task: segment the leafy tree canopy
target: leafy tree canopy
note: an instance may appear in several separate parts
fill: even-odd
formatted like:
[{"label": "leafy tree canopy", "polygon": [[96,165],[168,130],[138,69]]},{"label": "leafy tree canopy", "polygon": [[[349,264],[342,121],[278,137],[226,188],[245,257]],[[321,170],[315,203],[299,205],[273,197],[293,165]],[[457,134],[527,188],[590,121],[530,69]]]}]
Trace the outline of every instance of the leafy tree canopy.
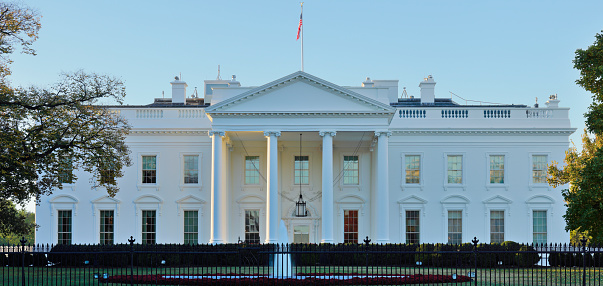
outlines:
[{"label": "leafy tree canopy", "polygon": [[[39,26],[39,17],[29,9],[11,4],[0,3],[0,76],[0,118],[0,233],[5,234],[11,233],[26,234],[33,229],[31,224],[27,225],[25,215],[11,208],[13,203],[23,205],[32,198],[39,200],[41,195],[50,195],[52,191],[76,180],[73,170],[81,169],[92,174],[93,187],[105,187],[109,195],[113,196],[118,190],[116,179],[122,176],[122,167],[131,165],[128,148],[123,141],[130,128],[125,119],[99,104],[104,103],[122,104],[125,96],[125,88],[123,82],[117,78],[103,75],[89,74],[82,71],[62,75],[58,83],[48,88],[30,87],[13,88],[7,82],[6,75],[10,74],[8,54],[13,52],[15,44],[22,44],[24,52],[33,53],[30,45],[36,39]],[[28,226],[25,231],[22,226]]]}]

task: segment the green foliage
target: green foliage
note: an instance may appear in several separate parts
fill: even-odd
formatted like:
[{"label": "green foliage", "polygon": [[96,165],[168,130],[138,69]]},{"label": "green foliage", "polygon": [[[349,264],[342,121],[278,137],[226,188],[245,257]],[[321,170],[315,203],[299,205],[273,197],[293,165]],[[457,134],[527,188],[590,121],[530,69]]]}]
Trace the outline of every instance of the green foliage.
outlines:
[{"label": "green foliage", "polygon": [[580,49],[576,50],[575,54],[575,58],[573,61],[574,67],[580,71],[580,79],[577,80],[576,83],[593,94],[593,100],[598,103],[603,102],[603,34],[596,33],[595,37],[596,39],[593,45],[589,46],[586,50]]},{"label": "green foliage", "polygon": [[20,44],[25,53],[36,54],[30,45],[37,39],[40,17],[31,9],[14,4],[0,3],[0,135],[0,202],[2,214],[0,216],[0,234],[23,233],[28,226],[19,226],[24,218],[8,207],[11,201],[19,205],[23,205],[32,198],[39,200],[40,196],[51,194],[53,189],[62,188],[63,183],[76,180],[72,170],[81,169],[93,175],[93,187],[103,186],[112,197],[118,190],[115,178],[123,177],[122,168],[131,165],[129,150],[124,141],[130,127],[124,118],[99,105],[104,103],[122,104],[125,96],[125,87],[120,79],[104,75],[88,74],[81,71],[62,75],[58,83],[48,88],[24,87],[12,88],[5,77],[11,73],[8,67],[11,62],[8,56],[14,51],[15,45]]},{"label": "green foliage", "polygon": [[0,220],[0,241],[0,245],[20,245],[20,241],[23,237],[27,240],[27,244],[35,244],[35,230],[36,226],[35,221],[35,214],[31,212],[27,212],[23,210],[17,210],[12,202],[8,201],[0,201],[0,217],[6,217],[6,220]]},{"label": "green foliage", "polygon": [[587,231],[582,232],[578,230],[571,230],[570,233],[570,243],[573,245],[579,246],[582,245],[581,239],[582,241],[583,237],[587,239],[587,245],[590,245],[592,238],[589,234],[589,232]]}]

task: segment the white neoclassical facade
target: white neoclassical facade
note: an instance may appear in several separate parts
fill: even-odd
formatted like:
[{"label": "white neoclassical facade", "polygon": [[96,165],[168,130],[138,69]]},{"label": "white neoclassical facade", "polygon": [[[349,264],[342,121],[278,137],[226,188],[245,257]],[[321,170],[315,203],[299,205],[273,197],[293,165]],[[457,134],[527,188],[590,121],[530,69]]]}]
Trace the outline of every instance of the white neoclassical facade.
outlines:
[{"label": "white neoclassical facade", "polygon": [[[546,165],[552,161],[562,161],[572,132],[567,108],[559,107],[557,97],[552,95],[544,107],[531,107],[524,105],[461,105],[448,98],[435,98],[435,83],[431,75],[420,83],[421,98],[400,97],[397,80],[367,80],[357,87],[342,87],[303,72],[297,72],[258,87],[243,87],[237,80],[206,80],[203,96],[186,96],[186,83],[177,79],[172,82],[172,97],[155,99],[150,105],[110,107],[130,122],[132,129],[126,140],[134,163],[118,181],[120,192],[114,197],[108,197],[105,190],[91,188],[90,175],[77,171],[78,180],[42,199],[37,211],[37,243],[125,243],[130,236],[143,243],[235,243],[241,240],[259,243],[278,242],[280,220],[286,223],[289,242],[360,242],[366,237],[377,243],[433,242],[456,243],[468,242],[475,237],[484,242],[516,241],[521,242],[567,242],[569,238],[562,216],[566,209],[559,189],[546,185]],[[299,216],[295,207],[301,193],[307,212]]]}]

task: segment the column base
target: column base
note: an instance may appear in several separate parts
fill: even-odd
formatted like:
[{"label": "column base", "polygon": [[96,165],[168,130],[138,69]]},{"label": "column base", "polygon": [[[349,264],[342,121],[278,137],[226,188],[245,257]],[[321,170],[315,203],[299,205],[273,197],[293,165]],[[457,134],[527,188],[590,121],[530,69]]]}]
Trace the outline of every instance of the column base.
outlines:
[{"label": "column base", "polygon": [[268,240],[268,239],[264,241],[264,244],[275,244],[279,243],[279,241],[272,239]]},{"label": "column base", "polygon": [[322,238],[321,243],[328,243],[333,244],[334,242],[334,240],[332,239],[323,239]]},{"label": "column base", "polygon": [[211,239],[209,242],[209,244],[224,244],[225,242],[224,240],[218,239]]}]

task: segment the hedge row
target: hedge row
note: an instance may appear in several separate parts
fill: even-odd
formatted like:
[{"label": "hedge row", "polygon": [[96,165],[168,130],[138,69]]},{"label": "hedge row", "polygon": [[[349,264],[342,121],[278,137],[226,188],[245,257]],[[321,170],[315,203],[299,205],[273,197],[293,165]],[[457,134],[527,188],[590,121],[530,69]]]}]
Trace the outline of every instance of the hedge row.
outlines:
[{"label": "hedge row", "polygon": [[550,266],[569,267],[574,267],[572,266],[580,267],[584,266],[589,267],[603,267],[603,253],[593,253],[595,254],[587,253],[584,255],[581,253],[563,253],[553,252],[549,254],[548,260]]}]

